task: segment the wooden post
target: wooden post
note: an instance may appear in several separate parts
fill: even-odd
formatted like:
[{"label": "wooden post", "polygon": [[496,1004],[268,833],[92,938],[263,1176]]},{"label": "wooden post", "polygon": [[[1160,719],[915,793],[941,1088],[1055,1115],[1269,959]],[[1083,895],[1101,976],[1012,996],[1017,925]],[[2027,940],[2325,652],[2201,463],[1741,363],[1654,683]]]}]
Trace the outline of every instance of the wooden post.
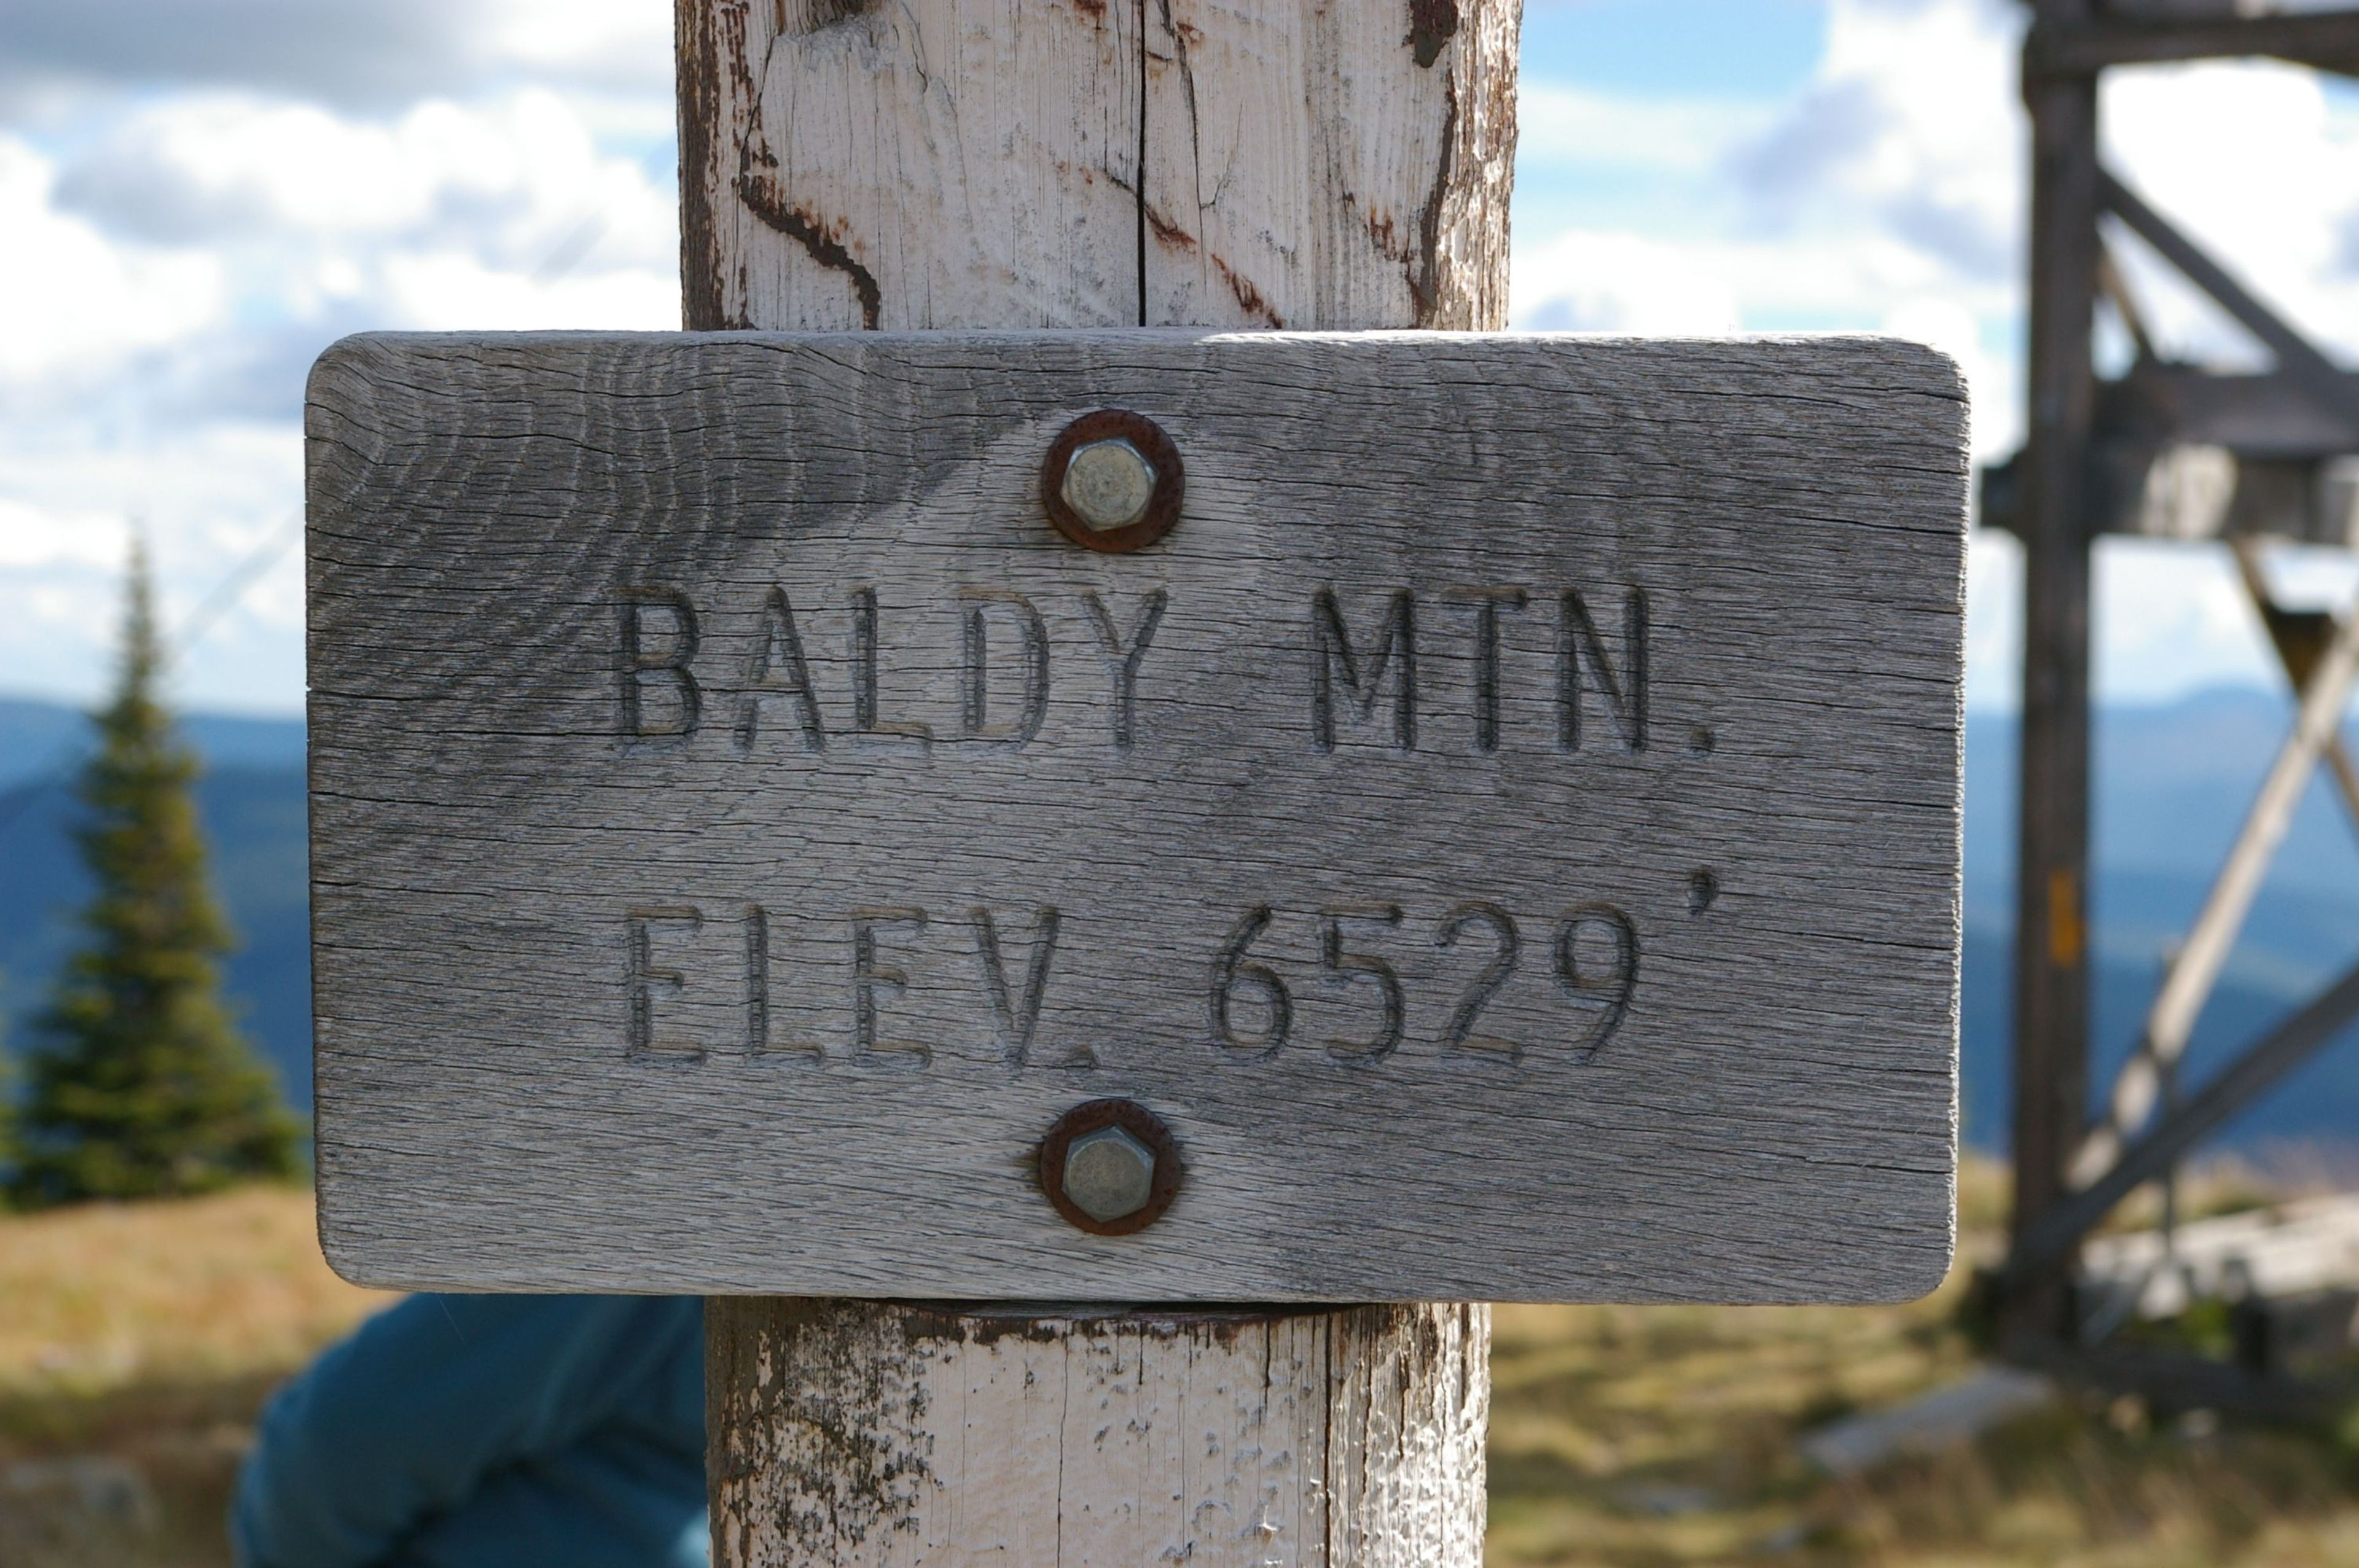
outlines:
[{"label": "wooden post", "polygon": [[[2091,565],[2088,452],[2095,391],[2090,337],[2097,282],[2099,182],[2095,75],[2037,75],[2027,55],[2025,92],[2033,128],[2032,255],[2029,372],[2030,412],[2021,532],[2027,556],[2017,926],[2015,974],[2015,1231],[2017,1238],[2064,1194],[2067,1168],[2083,1136],[2087,1084],[2086,877],[2089,816],[2089,630]],[[2008,1332],[2017,1337],[2054,1339],[2069,1330],[2060,1272],[2050,1271],[2008,1303]],[[2090,0],[2040,0],[2037,19],[2043,28],[2083,24],[2093,14]]]},{"label": "wooden post", "polygon": [[[966,0],[678,0],[684,287],[690,329],[828,330],[1148,326],[1488,329],[1504,323],[1519,0],[1078,0],[989,5]],[[1366,1307],[1303,1312],[929,1307],[867,1302],[714,1300],[708,1313],[710,1466],[716,1564],[1025,1563],[1475,1565],[1482,1556],[1488,1310],[1475,1305]]]}]

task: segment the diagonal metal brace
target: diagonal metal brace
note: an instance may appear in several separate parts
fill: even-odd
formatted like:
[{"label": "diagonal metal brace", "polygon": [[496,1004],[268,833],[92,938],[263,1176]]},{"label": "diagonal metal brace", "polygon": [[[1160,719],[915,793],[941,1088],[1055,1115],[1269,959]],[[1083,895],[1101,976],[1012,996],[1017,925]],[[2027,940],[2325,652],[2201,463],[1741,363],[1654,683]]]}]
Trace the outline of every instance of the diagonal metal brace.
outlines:
[{"label": "diagonal metal brace", "polygon": [[[2332,643],[2336,617],[2327,612],[2288,611],[2275,603],[2258,562],[2256,546],[2250,538],[2236,537],[2228,542],[2249,599],[2261,617],[2272,646],[2297,696],[2307,688],[2313,673]],[[2328,742],[2324,755],[2354,831],[2359,831],[2359,758],[2355,760],[2338,726]]]},{"label": "diagonal metal brace", "polygon": [[2115,1078],[2106,1119],[2092,1130],[2074,1157],[2070,1172],[2075,1185],[2089,1186],[2113,1167],[2125,1141],[2152,1113],[2159,1098],[2163,1074],[2182,1054],[2197,1017],[2225,961],[2321,756],[2337,741],[2340,721],[2359,676],[2359,605],[2341,616],[2333,635],[2300,692],[2297,721],[2277,754],[2186,942],[2169,967],[2136,1049]]},{"label": "diagonal metal brace", "polygon": [[2147,204],[2109,171],[2099,169],[2099,198],[2103,205],[2263,342],[2276,357],[2281,369],[2323,406],[2350,418],[2359,418],[2359,394],[2351,378],[2308,340],[2253,295],[2243,284]]},{"label": "diagonal metal brace", "polygon": [[2129,1192],[2162,1173],[2259,1096],[2333,1039],[2359,1014],[2359,967],[2354,967],[2312,1000],[2254,1044],[2178,1109],[2164,1118],[2133,1145],[2095,1181],[2041,1213],[2025,1228],[2007,1261],[2005,1276],[2017,1284],[2068,1255]]}]

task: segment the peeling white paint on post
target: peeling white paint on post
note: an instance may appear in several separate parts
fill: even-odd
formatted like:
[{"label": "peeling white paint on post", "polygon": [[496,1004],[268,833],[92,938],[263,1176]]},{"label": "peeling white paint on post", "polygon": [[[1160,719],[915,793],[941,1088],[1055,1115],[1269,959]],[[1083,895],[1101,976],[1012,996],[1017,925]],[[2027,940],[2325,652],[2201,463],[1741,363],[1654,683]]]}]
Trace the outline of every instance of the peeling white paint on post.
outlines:
[{"label": "peeling white paint on post", "polygon": [[684,281],[691,325],[799,330],[1180,325],[1315,329],[1495,327],[1504,322],[1519,0],[679,0]]},{"label": "peeling white paint on post", "polygon": [[738,1299],[711,1304],[715,1561],[747,1568],[896,1568],[907,1564],[1060,1563],[1075,1568],[1184,1563],[1198,1568],[1473,1568],[1481,1562],[1489,1315],[1485,1306],[1373,1306],[1344,1312],[952,1312],[908,1304]]},{"label": "peeling white paint on post", "polygon": [[[1519,0],[678,0],[684,290],[689,327],[759,329],[1282,325],[1299,329],[1504,326]],[[1011,1341],[999,1317],[914,1317],[896,1305],[714,1301],[708,1332],[717,1563],[1158,1563],[1183,1530],[1203,1563],[1473,1568],[1481,1562],[1488,1314],[1479,1307],[1392,1308],[1255,1316],[1217,1332],[1149,1317],[1042,1318]],[[1168,1420],[1090,1429],[1093,1467],[1045,1474],[1020,1402],[975,1398],[977,1342],[992,1336],[1082,1373],[1082,1388],[1286,1390],[1328,1413],[1298,1428],[1256,1492],[1266,1519],[1304,1520],[1282,1552],[1253,1529],[1222,1530],[1262,1398],[1231,1400],[1188,1443]],[[896,1536],[890,1558],[834,1528],[778,1527],[810,1486],[830,1519],[900,1454],[938,1466],[918,1541]],[[822,1435],[878,1430],[842,1418],[880,1378],[895,1379],[919,1414],[875,1448],[836,1449]],[[1189,1514],[1105,1534],[1096,1554],[1078,1549],[1095,1521],[1176,1496]],[[1343,1392],[1363,1387],[1398,1393],[1399,1431],[1368,1443],[1375,1418]],[[819,1457],[803,1472],[743,1458],[815,1443]],[[1041,1530],[1068,1550],[1001,1552],[997,1537],[1038,1541]],[[1424,1354],[1450,1323],[1462,1325],[1447,1355]],[[1128,1382],[1103,1375],[1122,1356],[1134,1358]],[[791,1336],[756,1326],[793,1318]]]}]

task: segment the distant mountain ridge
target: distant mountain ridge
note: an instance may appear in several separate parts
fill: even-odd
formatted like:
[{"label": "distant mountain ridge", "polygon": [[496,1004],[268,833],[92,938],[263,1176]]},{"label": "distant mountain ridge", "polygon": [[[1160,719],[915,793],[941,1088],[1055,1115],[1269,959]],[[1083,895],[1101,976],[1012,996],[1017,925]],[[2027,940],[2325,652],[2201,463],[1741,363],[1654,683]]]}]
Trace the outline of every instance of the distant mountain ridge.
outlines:
[{"label": "distant mountain ridge", "polygon": [[[2290,719],[2284,698],[2245,689],[2200,693],[2165,707],[2109,709],[2099,716],[2093,996],[2097,1059],[2110,1066],[2135,1038],[2167,952],[2186,930]],[[299,720],[190,715],[182,729],[209,763],[198,795],[214,849],[215,881],[245,944],[228,966],[228,981],[251,1029],[301,1106],[310,1098],[304,725]],[[73,937],[73,920],[89,890],[71,842],[70,767],[87,750],[87,719],[60,705],[0,698],[0,1039],[16,1044]],[[2359,957],[2359,842],[2322,778],[2309,793],[2190,1051],[2189,1084]],[[1974,714],[1968,721],[1962,1127],[1969,1142],[1991,1148],[2005,1141],[2017,724],[2011,718]],[[2346,1041],[2331,1050],[2233,1129],[2231,1141],[2353,1141],[2359,1132],[2359,1046]]]},{"label": "distant mountain ridge", "polygon": [[[92,749],[92,732],[87,715],[72,708],[27,699],[0,697],[0,793],[12,791],[44,775],[74,767]],[[191,742],[211,770],[302,768],[305,758],[305,727],[301,719],[197,713],[180,717],[181,733]]]}]

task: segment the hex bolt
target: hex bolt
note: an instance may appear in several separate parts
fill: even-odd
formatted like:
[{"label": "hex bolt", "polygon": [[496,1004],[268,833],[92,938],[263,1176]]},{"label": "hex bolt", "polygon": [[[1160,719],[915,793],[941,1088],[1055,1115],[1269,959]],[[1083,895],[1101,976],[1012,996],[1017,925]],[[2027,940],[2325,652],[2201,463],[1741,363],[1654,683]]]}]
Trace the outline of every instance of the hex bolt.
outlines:
[{"label": "hex bolt", "polygon": [[1064,1192],[1080,1209],[1100,1223],[1108,1223],[1134,1215],[1145,1207],[1150,1199],[1154,1172],[1154,1152],[1121,1127],[1110,1127],[1075,1140],[1066,1153],[1062,1183]]},{"label": "hex bolt", "polygon": [[1042,456],[1039,493],[1049,521],[1068,541],[1095,553],[1124,554],[1144,549],[1164,537],[1179,523],[1185,493],[1184,466],[1178,447],[1169,433],[1148,417],[1126,409],[1104,408],[1082,415],[1067,425]]},{"label": "hex bolt", "polygon": [[1125,1236],[1150,1225],[1170,1207],[1184,1174],[1179,1151],[1169,1129],[1147,1108],[1126,1098],[1089,1101],[1066,1112],[1042,1139],[1037,1152],[1041,1190],[1060,1215],[1077,1228],[1099,1236]]},{"label": "hex bolt", "polygon": [[1153,500],[1158,478],[1154,465],[1125,437],[1082,444],[1069,459],[1060,492],[1076,515],[1093,532],[1108,532],[1131,525],[1145,516]]}]

